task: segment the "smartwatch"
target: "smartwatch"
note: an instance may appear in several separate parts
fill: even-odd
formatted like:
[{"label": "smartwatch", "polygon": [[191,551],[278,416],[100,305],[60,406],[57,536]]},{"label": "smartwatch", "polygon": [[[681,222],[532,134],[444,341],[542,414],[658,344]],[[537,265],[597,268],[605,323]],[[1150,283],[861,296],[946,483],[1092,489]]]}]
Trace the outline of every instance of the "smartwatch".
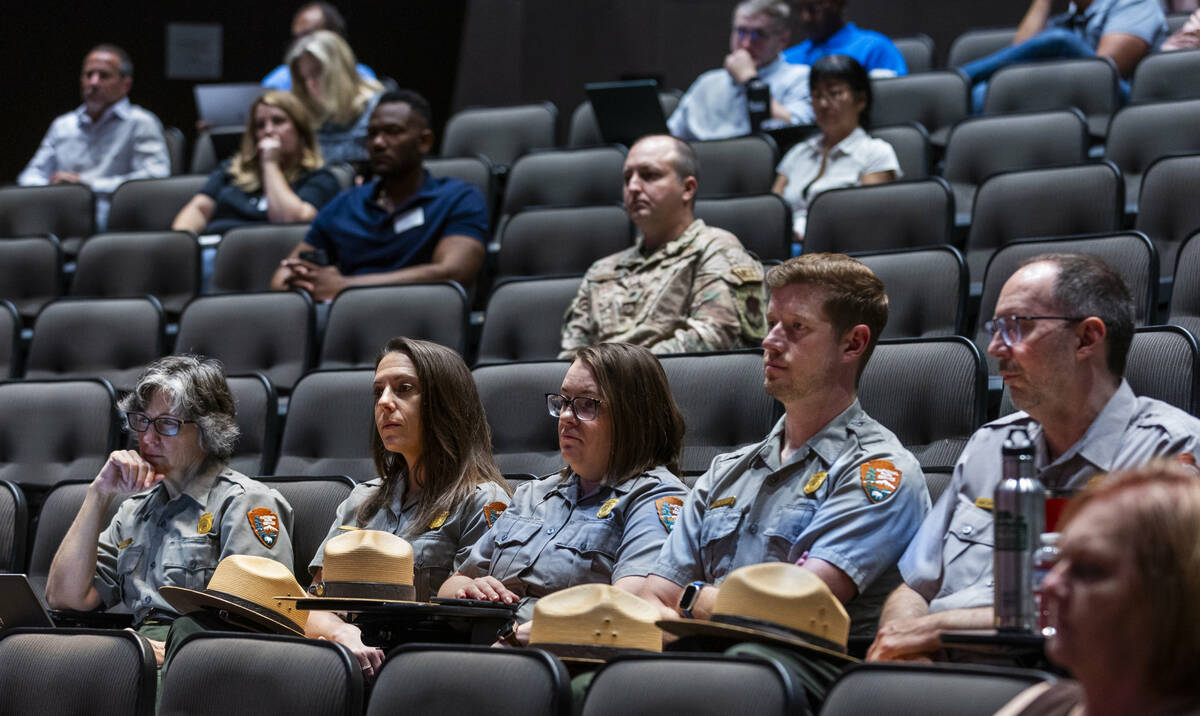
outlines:
[{"label": "smartwatch", "polygon": [[679,601],[678,608],[680,612],[685,618],[692,619],[694,618],[692,611],[696,604],[703,588],[710,585],[702,581],[694,581],[685,587]]}]

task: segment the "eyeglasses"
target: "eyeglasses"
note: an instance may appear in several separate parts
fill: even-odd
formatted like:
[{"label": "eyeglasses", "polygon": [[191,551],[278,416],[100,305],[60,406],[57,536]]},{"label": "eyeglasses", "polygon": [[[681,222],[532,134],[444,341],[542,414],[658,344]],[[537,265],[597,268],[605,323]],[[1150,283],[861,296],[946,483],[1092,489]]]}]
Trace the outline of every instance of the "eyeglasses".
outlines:
[{"label": "eyeglasses", "polygon": [[159,435],[171,437],[177,435],[185,423],[196,423],[192,420],[182,420],[165,415],[152,419],[140,412],[127,412],[125,415],[128,426],[138,432],[146,432],[152,424]]},{"label": "eyeglasses", "polygon": [[988,335],[994,336],[998,332],[1006,346],[1013,347],[1022,342],[1023,338],[1021,327],[1021,321],[1046,320],[1059,320],[1071,322],[1078,322],[1085,319],[1081,317],[1052,316],[999,316],[984,322],[983,326]]},{"label": "eyeglasses", "polygon": [[579,421],[590,421],[597,418],[601,400],[593,398],[580,396],[569,398],[557,393],[546,393],[547,410],[551,416],[558,419],[568,407]]},{"label": "eyeglasses", "polygon": [[744,39],[748,39],[752,42],[759,42],[769,37],[773,34],[770,30],[759,28],[752,28],[741,26],[735,26],[733,30],[734,34],[739,40]]},{"label": "eyeglasses", "polygon": [[834,87],[828,90],[812,92],[810,96],[811,103],[822,102],[827,102],[831,103],[839,101],[850,95],[851,91],[848,87]]}]

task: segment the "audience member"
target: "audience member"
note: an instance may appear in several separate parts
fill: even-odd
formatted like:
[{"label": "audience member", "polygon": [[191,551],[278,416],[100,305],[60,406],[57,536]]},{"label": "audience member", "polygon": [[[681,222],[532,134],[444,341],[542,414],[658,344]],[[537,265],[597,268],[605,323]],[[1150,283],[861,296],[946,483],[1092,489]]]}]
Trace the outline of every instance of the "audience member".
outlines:
[{"label": "audience member", "polygon": [[784,404],[785,414],[762,442],[716,457],[708,471],[696,482],[646,584],[642,595],[660,604],[664,614],[709,619],[722,581],[735,568],[770,561],[797,563],[817,574],[848,609],[852,635],[870,636],[887,593],[902,580],[895,564],[929,508],[930,500],[919,463],[888,430],[866,414],[856,398],[858,380],[887,321],[888,301],[882,282],[862,263],[841,254],[810,254],[794,258],[769,270],[768,334],[764,340],[764,390]]},{"label": "audience member", "polygon": [[1158,0],[1073,0],[1066,13],[1051,16],[1052,0],[1033,0],[1017,29],[1012,46],[961,66],[973,85],[973,109],[981,112],[986,92],[987,80],[999,69],[1014,64],[1042,60],[1098,56],[1109,58],[1114,62],[1121,77],[1122,92],[1128,98],[1128,82],[1138,62],[1162,43],[1167,33],[1164,15]]},{"label": "audience member", "polygon": [[338,179],[323,164],[307,111],[297,98],[289,92],[270,91],[252,102],[239,152],[212,172],[204,186],[175,217],[171,228],[205,234],[219,234],[239,225],[266,222],[279,223],[310,222],[324,205],[339,192]]},{"label": "audience member", "polygon": [[1194,607],[1200,585],[1200,484],[1193,469],[1161,462],[1109,477],[1085,492],[1070,506],[1060,543],[1060,559],[1044,580],[1042,593],[1052,631],[1044,647],[1050,660],[1068,670],[1074,679],[1032,686],[999,711],[998,716],[1082,713],[1089,714],[1194,714],[1200,712],[1200,683],[1196,681],[1195,665],[1200,658],[1200,612]]},{"label": "audience member", "polygon": [[810,73],[811,93],[819,134],[793,147],[779,163],[773,191],[784,197],[793,208],[793,231],[797,242],[802,241],[806,231],[808,207],[816,195],[834,188],[890,182],[902,174],[893,147],[885,141],[870,137],[864,129],[872,102],[870,81],[864,68],[853,58],[843,55],[828,55],[816,61]]},{"label": "audience member", "polygon": [[[687,489],[676,475],[685,428],[661,365],[647,349],[627,344],[607,343],[582,349],[564,377],[559,393],[546,394],[548,411],[557,421],[560,449],[567,466],[560,472],[519,486],[509,507],[475,545],[467,559],[440,589],[438,596],[481,599],[519,605],[516,616],[522,621],[530,619],[537,599],[564,588],[585,583],[607,583],[636,595],[674,523]],[[528,626],[515,635],[522,643],[528,640]]]},{"label": "audience member", "polygon": [[624,202],[626,211],[641,233],[633,247],[596,261],[589,269],[564,317],[560,358],[570,358],[579,348],[604,342],[625,342],[645,346],[655,353],[706,351],[752,346],[764,335],[762,268],[733,235],[694,218],[693,211],[700,169],[694,149],[678,139],[662,135],[643,138],[632,147],[624,163]]},{"label": "audience member", "polygon": [[907,75],[908,69],[902,54],[890,39],[881,33],[862,29],[844,19],[846,0],[796,0],[793,4],[803,27],[806,40],[784,51],[783,55],[786,62],[803,65],[811,65],[824,56],[838,54],[852,57],[862,65],[872,77]]},{"label": "audience member", "polygon": [[382,92],[382,85],[374,79],[365,79],[356,73],[354,52],[338,34],[325,30],[318,30],[297,40],[288,52],[287,61],[293,75],[299,79],[290,90],[305,104],[310,113],[324,160],[329,163],[356,161],[367,157],[364,141],[367,133],[367,122]]},{"label": "audience member", "polygon": [[423,159],[433,145],[432,117],[427,100],[414,92],[403,90],[384,94],[373,113],[367,128],[369,162],[376,179],[339,195],[317,214],[309,233],[275,273],[271,285],[275,290],[302,288],[319,300],[330,300],[343,289],[352,286],[452,280],[469,287],[483,262],[488,234],[488,218],[484,198],[476,187],[453,178],[434,179],[423,167]]},{"label": "audience member", "polygon": [[133,65],[127,53],[116,45],[102,44],[92,49],[84,59],[80,80],[83,104],[54,120],[33,157],[17,179],[22,186],[74,183],[88,185],[96,195],[96,225],[99,232],[105,228],[112,194],[120,184],[134,179],[167,177],[171,169],[161,123],[156,116],[127,100],[133,81]]},{"label": "audience member", "polygon": [[1161,47],[1162,51],[1168,51],[1200,48],[1200,10],[1197,10],[1190,15],[1185,23],[1179,30],[1164,41]]},{"label": "audience member", "polygon": [[1035,463],[1040,481],[1051,491],[1079,490],[1100,473],[1142,465],[1155,456],[1178,455],[1189,461],[1197,450],[1200,420],[1160,401],[1136,396],[1122,376],[1133,332],[1134,304],[1121,277],[1096,257],[1077,253],[1038,256],[1025,263],[1004,285],[986,329],[992,334],[988,348],[1018,411],[986,424],[973,435],[955,466],[950,483],[908,547],[899,565],[905,582],[887,600],[877,638],[867,657],[874,660],[928,659],[941,649],[940,632],[947,629],[990,628],[993,622],[993,541],[992,498],[1002,475],[1001,448],[1011,427],[1024,426],[1037,447]]},{"label": "audience member", "polygon": [[[509,501],[509,489],[492,458],[490,430],[472,377],[461,357],[450,349],[424,341],[400,337],[390,339],[377,363],[373,387],[375,398],[375,428],[371,433],[372,452],[379,477],[359,484],[339,506],[327,536],[310,565],[314,584],[321,584],[325,543],[350,529],[387,531],[405,539],[412,546],[415,568],[413,584],[417,601],[427,601],[464,559]],[[362,644],[360,630],[331,612],[315,611],[308,616],[306,635],[330,639],[349,647],[369,677],[383,660],[382,650]]]},{"label": "audience member", "polygon": [[687,141],[719,139],[749,134],[757,129],[751,125],[746,85],[752,80],[761,79],[770,89],[770,118],[762,124],[764,129],[792,124],[802,124],[811,121],[812,112],[808,97],[807,68],[789,64],[779,56],[791,37],[788,26],[789,6],[782,0],[744,0],[735,7],[730,40],[730,52],[725,58],[723,68],[705,72],[692,84],[668,120],[670,134]]},{"label": "audience member", "polygon": [[[84,610],[121,605],[130,610],[162,661],[162,642],[175,611],[158,591],[164,584],[203,590],[220,560],[231,554],[255,555],[276,560],[291,569],[293,558],[291,539],[292,509],[278,492],[226,466],[238,438],[234,400],[219,361],[192,355],[163,357],[146,368],[133,391],[120,401],[127,427],[137,433],[138,450],[115,450],[88,487],[83,504],[55,554],[48,577],[45,596],[51,608]],[[124,499],[106,528],[102,522],[106,509],[119,494],[136,493]]]},{"label": "audience member", "polygon": [[[293,42],[317,30],[327,30],[335,33],[344,39],[347,38],[346,25],[343,15],[332,5],[325,2],[312,2],[301,6],[292,19],[291,34]],[[290,66],[285,63],[272,70],[262,81],[262,87],[287,91],[292,88],[292,76]],[[365,80],[378,80],[372,69],[360,63],[355,64],[356,73]]]}]

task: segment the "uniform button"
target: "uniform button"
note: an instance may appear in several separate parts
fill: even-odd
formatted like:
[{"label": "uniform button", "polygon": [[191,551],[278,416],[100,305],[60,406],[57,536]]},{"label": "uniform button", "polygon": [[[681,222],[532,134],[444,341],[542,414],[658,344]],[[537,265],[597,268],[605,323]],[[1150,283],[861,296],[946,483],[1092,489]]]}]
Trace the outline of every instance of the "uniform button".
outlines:
[{"label": "uniform button", "polygon": [[994,584],[992,580],[989,580],[987,583],[987,587],[991,588],[992,586],[993,588]]},{"label": "uniform button", "polygon": [[546,534],[549,535],[553,535],[555,530],[551,528],[546,530]]},{"label": "uniform button", "polygon": [[758,528],[757,524],[751,524],[748,529],[751,534],[757,534]]},{"label": "uniform button", "polygon": [[195,559],[191,559],[189,563],[189,567],[193,569],[197,566],[197,562]]},{"label": "uniform button", "polygon": [[501,541],[506,540],[507,540],[508,536],[508,534],[507,533],[500,537]]},{"label": "uniform button", "polygon": [[973,527],[969,525],[962,527],[961,532],[965,535],[970,535],[973,531]]},{"label": "uniform button", "polygon": [[156,562],[152,562],[150,566],[152,570],[153,569],[156,568]]},{"label": "uniform button", "polygon": [[143,603],[149,605],[152,601],[150,596],[146,596],[143,600]]}]

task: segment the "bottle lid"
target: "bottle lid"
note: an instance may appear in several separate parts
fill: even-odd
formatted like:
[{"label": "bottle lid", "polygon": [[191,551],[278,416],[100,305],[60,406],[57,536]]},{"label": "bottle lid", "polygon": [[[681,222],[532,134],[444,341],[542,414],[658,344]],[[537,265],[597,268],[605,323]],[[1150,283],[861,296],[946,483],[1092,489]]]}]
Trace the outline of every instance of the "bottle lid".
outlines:
[{"label": "bottle lid", "polygon": [[1050,546],[1051,545],[1055,545],[1059,539],[1060,533],[1056,532],[1047,532],[1040,535],[1040,540],[1041,544]]}]

